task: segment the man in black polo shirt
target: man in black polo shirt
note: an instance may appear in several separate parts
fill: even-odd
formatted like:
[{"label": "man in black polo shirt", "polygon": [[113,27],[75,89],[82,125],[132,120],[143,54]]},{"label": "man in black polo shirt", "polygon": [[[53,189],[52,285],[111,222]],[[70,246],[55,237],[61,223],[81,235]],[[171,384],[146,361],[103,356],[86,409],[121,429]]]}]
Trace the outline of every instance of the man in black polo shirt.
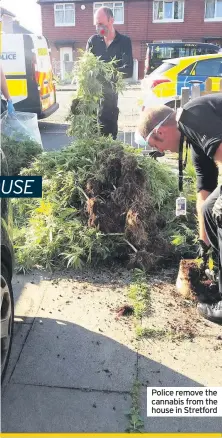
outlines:
[{"label": "man in black polo shirt", "polygon": [[168,150],[173,152],[177,152],[183,143],[184,138],[191,145],[193,161],[197,175],[197,210],[199,222],[199,238],[200,254],[205,260],[210,246],[211,246],[217,255],[219,272],[218,276],[219,292],[218,300],[215,304],[205,303],[199,303],[198,306],[199,313],[207,319],[222,324],[222,213],[222,186],[217,187],[218,179],[218,167],[222,165],[222,93],[208,95],[192,100],[186,104],[180,114],[165,106],[158,107],[145,110],[138,128],[136,141],[142,145],[145,142],[151,146],[161,152]]},{"label": "man in black polo shirt", "polygon": [[[91,50],[92,53],[103,61],[108,62],[115,58],[117,61],[117,68],[119,71],[124,73],[124,78],[128,78],[132,77],[133,71],[133,62],[131,41],[129,37],[121,34],[114,29],[114,17],[111,9],[103,7],[97,10],[95,17],[95,21],[97,32],[97,34],[90,37],[87,43],[86,50]],[[99,122],[101,127],[101,131],[103,135],[107,136],[111,134],[115,140],[118,132],[118,116],[119,112],[118,105],[118,96],[111,84],[106,82],[107,83],[103,83],[103,97],[100,103],[99,116]]]}]

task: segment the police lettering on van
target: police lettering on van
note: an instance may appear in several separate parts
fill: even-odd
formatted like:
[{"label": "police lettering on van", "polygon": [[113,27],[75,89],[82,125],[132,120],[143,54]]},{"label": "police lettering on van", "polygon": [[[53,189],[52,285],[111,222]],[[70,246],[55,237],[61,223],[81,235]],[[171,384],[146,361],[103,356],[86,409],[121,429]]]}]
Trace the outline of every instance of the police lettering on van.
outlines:
[{"label": "police lettering on van", "polygon": [[50,49],[45,37],[32,34],[2,34],[2,50],[0,58],[14,106],[17,111],[36,113],[40,119],[47,117],[57,110],[59,106],[56,100],[56,93],[50,56]]},{"label": "police lettering on van", "polygon": [[2,52],[4,53],[0,54],[0,58],[2,61],[11,60],[16,60],[16,52]]}]

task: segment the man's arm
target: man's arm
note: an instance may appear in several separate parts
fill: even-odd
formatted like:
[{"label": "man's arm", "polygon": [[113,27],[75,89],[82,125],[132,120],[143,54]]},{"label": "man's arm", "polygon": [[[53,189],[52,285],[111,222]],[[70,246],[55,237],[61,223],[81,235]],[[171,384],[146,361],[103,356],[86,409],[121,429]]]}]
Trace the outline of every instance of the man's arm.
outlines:
[{"label": "man's arm", "polygon": [[122,54],[122,59],[119,63],[118,70],[123,73],[124,73],[124,78],[129,78],[133,76],[133,62],[132,47],[131,40],[128,36],[125,40],[124,45],[124,51]]},{"label": "man's arm", "polygon": [[209,242],[206,235],[203,216],[202,209],[204,202],[207,198],[214,190],[217,186],[218,176],[218,169],[214,161],[207,156],[206,155],[201,148],[191,146],[192,160],[196,171],[197,179],[197,200],[196,205],[199,227],[199,239],[203,240],[209,246]]},{"label": "man's arm", "polygon": [[214,156],[214,161],[220,168],[222,164],[222,143],[220,143],[219,147],[218,147]]},{"label": "man's arm", "polygon": [[1,77],[1,91],[6,100],[10,100],[10,96],[8,88],[6,79],[3,71],[1,66],[0,65]]},{"label": "man's arm", "polygon": [[86,51],[88,52],[92,49],[92,45],[91,38],[87,41],[86,47]]},{"label": "man's arm", "polygon": [[211,192],[205,190],[201,190],[201,191],[197,193],[197,198],[196,207],[198,220],[199,228],[199,239],[203,241],[209,246],[209,241],[207,237],[204,224],[204,220],[203,216],[202,209],[204,202],[211,193]]}]

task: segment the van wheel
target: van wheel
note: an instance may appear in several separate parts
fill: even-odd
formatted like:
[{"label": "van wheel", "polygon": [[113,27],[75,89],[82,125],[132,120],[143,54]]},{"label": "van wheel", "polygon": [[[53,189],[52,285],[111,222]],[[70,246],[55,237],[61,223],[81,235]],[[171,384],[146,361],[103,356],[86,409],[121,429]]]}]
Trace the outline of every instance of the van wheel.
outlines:
[{"label": "van wheel", "polygon": [[14,311],[14,306],[13,293],[11,283],[8,272],[4,265],[1,264],[1,381],[3,381],[7,367],[9,359],[11,348],[13,333]]}]

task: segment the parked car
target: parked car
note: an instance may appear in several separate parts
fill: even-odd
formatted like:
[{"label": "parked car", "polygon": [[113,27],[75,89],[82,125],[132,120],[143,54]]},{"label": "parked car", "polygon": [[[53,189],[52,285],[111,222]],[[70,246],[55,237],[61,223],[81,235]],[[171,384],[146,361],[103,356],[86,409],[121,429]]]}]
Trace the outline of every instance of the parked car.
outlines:
[{"label": "parked car", "polygon": [[203,92],[205,88],[205,83],[208,78],[212,78],[212,91],[220,91],[222,76],[222,52],[214,55],[205,55],[188,57],[165,60],[161,65],[142,81],[141,85],[144,96],[142,109],[148,106],[154,106],[162,104],[168,105],[174,107],[175,103],[175,96],[181,96],[181,87],[187,87],[191,88],[194,83],[199,83],[200,85],[201,92]]},{"label": "parked car", "polygon": [[[14,304],[12,286],[11,284],[13,272],[14,260],[12,237],[13,220],[12,215],[12,207],[9,198],[1,198],[1,271],[1,379],[3,380],[5,374],[9,359],[11,348],[13,332],[14,310]],[[5,176],[8,175],[6,158],[2,150],[0,150],[1,156],[1,176]]]},{"label": "parked car", "polygon": [[219,46],[210,43],[192,42],[165,42],[161,43],[148,43],[147,46],[145,62],[145,67],[144,76],[148,75],[158,67],[160,66],[163,60],[170,59],[185,57],[190,56],[196,56],[208,54],[214,54],[219,52]]}]

